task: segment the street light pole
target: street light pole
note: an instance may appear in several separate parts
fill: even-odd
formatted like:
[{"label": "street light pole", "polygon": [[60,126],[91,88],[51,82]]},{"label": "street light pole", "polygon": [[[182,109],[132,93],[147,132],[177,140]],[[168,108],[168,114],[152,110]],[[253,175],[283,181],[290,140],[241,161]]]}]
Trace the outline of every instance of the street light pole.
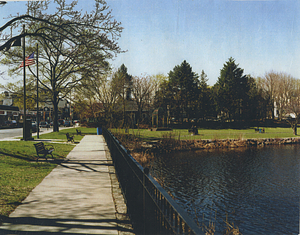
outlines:
[{"label": "street light pole", "polygon": [[38,69],[39,64],[38,59],[39,55],[38,46],[38,42],[37,44],[37,60],[36,58],[37,64],[36,66],[37,70],[36,72],[37,76],[37,84],[36,82],[37,90],[37,117],[36,115],[37,119],[36,117],[37,121],[37,137],[39,140],[39,93],[38,89],[39,77],[39,67]]},{"label": "street light pole", "polygon": [[[25,141],[27,140],[26,133],[26,102],[26,74],[25,57],[25,37],[23,37],[23,86],[24,92],[23,97],[24,101],[23,105],[24,109],[23,122],[23,140]],[[25,25],[23,25],[23,33],[25,33]]]}]

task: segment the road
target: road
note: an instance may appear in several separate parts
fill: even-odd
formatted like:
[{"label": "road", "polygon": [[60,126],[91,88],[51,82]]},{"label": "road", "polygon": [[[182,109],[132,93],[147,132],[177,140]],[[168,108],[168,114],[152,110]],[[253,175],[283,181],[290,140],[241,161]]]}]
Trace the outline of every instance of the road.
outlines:
[{"label": "road", "polygon": [[10,129],[0,129],[0,139],[9,138],[13,137],[22,136],[23,134],[23,128],[14,128]]},{"label": "road", "polygon": [[[23,135],[23,128],[14,128],[10,129],[0,129],[0,140],[3,139],[19,137],[22,137]],[[47,133],[52,131],[52,127],[50,128],[40,128],[40,134],[42,134]],[[31,135],[34,136],[37,134],[36,132]],[[65,129],[61,127],[60,127],[60,129]]]}]

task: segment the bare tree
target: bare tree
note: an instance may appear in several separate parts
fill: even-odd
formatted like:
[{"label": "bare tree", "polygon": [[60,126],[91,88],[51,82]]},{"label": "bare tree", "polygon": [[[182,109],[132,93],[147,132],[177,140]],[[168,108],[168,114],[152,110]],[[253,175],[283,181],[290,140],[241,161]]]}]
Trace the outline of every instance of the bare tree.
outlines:
[{"label": "bare tree", "polygon": [[284,79],[287,80],[289,90],[286,90],[285,101],[283,104],[283,112],[286,117],[288,115],[287,120],[290,124],[293,130],[294,135],[297,135],[297,126],[300,116],[300,80],[294,78],[289,75],[289,76]]},{"label": "bare tree", "polygon": [[[91,78],[87,80],[82,81],[82,86],[80,87],[78,92],[82,94],[81,98],[87,100],[92,100],[96,103],[98,103],[102,107],[97,111],[102,113],[106,121],[112,121],[113,115],[116,109],[115,109],[117,101],[119,96],[118,89],[114,89],[114,85],[112,80],[111,78],[109,79],[107,74],[105,74],[100,77],[95,78]],[[78,99],[74,101],[76,102],[80,101]]]},{"label": "bare tree", "polygon": [[261,85],[263,89],[267,95],[270,101],[270,103],[272,119],[274,119],[275,114],[274,113],[276,101],[276,97],[278,96],[279,86],[279,75],[277,72],[271,71],[269,72],[267,72],[263,78],[261,80]]},{"label": "bare tree", "polygon": [[143,110],[149,110],[152,103],[153,103],[154,95],[155,83],[153,79],[149,76],[142,76],[140,77],[133,77],[132,86],[132,91],[133,99],[135,102],[137,106],[138,110],[138,116],[137,118],[139,124],[142,120],[142,114]]},{"label": "bare tree", "polygon": [[285,114],[286,116],[286,106],[289,102],[291,99],[293,95],[293,90],[295,90],[295,84],[296,80],[291,75],[281,72],[279,73],[277,73],[278,81],[278,89],[276,93],[275,102],[278,115],[279,119],[285,118],[284,117]]}]

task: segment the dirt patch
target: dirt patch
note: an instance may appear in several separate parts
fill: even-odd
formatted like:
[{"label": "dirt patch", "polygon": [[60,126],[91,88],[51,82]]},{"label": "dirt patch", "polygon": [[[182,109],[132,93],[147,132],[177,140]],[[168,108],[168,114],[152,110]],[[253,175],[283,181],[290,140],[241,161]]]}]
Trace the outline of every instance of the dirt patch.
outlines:
[{"label": "dirt patch", "polygon": [[110,153],[107,146],[105,146],[106,153],[106,157],[108,161],[108,163],[112,163],[108,166],[109,169],[111,181],[112,189],[112,194],[115,206],[116,212],[116,217],[118,224],[119,229],[118,234],[121,235],[135,235],[134,230],[129,216],[127,213],[127,208],[121,188],[114,168]]}]

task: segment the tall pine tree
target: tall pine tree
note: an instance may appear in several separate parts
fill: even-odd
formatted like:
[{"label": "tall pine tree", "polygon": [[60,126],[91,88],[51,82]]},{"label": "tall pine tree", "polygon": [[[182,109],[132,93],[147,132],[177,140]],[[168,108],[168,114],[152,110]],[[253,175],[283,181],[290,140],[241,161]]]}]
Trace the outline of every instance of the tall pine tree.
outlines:
[{"label": "tall pine tree", "polygon": [[244,71],[243,69],[239,68],[234,59],[231,56],[228,61],[224,65],[220,73],[220,77],[219,77],[214,89],[217,108],[219,115],[226,119],[232,120],[239,120],[243,119],[243,115],[246,107],[246,103],[248,103],[249,97],[249,92],[250,88],[247,76],[243,75]]},{"label": "tall pine tree", "polygon": [[195,115],[195,111],[196,101],[198,94],[198,87],[199,83],[198,76],[195,72],[192,71],[192,67],[185,60],[179,65],[175,66],[173,70],[169,72],[169,84],[172,91],[172,96],[171,110],[175,116],[183,122],[185,116],[188,120]]}]

